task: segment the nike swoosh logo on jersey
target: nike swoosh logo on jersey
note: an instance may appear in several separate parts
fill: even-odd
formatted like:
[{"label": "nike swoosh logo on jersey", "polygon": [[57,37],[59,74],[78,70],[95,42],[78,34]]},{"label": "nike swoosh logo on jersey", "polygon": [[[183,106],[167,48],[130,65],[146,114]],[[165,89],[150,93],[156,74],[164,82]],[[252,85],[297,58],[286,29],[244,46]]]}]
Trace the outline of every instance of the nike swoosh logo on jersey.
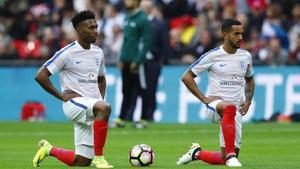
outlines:
[{"label": "nike swoosh logo on jersey", "polygon": [[79,64],[84,61],[76,61],[76,64]]},{"label": "nike swoosh logo on jersey", "polygon": [[227,64],[220,64],[220,67],[223,67]]}]

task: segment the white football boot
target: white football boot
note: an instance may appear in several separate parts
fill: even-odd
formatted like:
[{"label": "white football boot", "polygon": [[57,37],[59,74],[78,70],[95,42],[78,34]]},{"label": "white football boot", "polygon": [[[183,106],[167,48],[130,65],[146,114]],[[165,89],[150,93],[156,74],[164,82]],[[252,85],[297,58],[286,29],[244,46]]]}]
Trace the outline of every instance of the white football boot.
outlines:
[{"label": "white football boot", "polygon": [[193,161],[197,159],[195,159],[196,152],[197,154],[200,150],[201,152],[201,148],[199,144],[197,143],[192,143],[192,147],[191,145],[190,148],[187,153],[186,153],[179,158],[177,162],[177,165],[189,164],[188,163]]},{"label": "white football boot", "polygon": [[226,161],[226,166],[231,167],[241,167],[242,165],[236,157],[237,156],[229,156]]}]

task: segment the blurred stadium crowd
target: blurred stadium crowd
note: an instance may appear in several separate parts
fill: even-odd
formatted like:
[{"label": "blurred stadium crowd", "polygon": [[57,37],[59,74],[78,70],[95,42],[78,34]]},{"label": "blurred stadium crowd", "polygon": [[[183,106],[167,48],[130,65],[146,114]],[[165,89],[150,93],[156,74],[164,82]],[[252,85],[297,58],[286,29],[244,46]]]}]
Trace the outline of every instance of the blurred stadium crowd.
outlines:
[{"label": "blurred stadium crowd", "polygon": [[[245,32],[242,47],[248,50],[252,53],[254,64],[261,64],[279,65],[286,64],[300,64],[300,0],[153,0],[154,6],[153,15],[163,20],[167,25],[169,32],[168,36],[169,40],[169,51],[165,61],[168,64],[173,64],[190,63],[196,60],[200,55],[217,46],[222,42],[220,28],[221,23],[223,19],[232,17],[236,18],[242,22],[245,28]],[[88,9],[92,10],[96,14],[99,27],[99,33],[97,43],[103,49],[106,56],[106,61],[110,64],[114,64],[118,61],[118,57],[123,39],[122,30],[125,13],[124,5],[122,0],[0,0],[0,61],[23,60],[45,60],[52,56],[57,50],[76,39],[76,33],[75,33],[70,20],[75,13],[81,10]]]}]

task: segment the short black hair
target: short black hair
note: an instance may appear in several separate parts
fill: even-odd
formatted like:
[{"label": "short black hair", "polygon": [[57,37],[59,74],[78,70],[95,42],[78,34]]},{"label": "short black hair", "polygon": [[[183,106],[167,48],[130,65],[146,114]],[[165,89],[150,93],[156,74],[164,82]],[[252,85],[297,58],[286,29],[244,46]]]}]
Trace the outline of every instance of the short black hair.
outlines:
[{"label": "short black hair", "polygon": [[242,25],[241,22],[235,19],[231,18],[227,19],[226,18],[223,22],[221,29],[222,33],[227,32],[229,32],[231,29],[233,25]]},{"label": "short black hair", "polygon": [[76,28],[80,22],[90,19],[95,19],[95,16],[93,12],[89,10],[85,10],[83,11],[82,11],[76,14],[71,20],[72,24],[74,28],[75,30]]}]

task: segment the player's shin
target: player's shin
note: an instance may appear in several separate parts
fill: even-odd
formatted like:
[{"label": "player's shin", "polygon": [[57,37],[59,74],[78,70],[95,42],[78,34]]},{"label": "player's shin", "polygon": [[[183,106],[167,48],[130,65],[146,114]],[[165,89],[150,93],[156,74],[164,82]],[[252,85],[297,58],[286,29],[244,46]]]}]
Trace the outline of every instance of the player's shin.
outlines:
[{"label": "player's shin", "polygon": [[220,165],[224,165],[225,163],[225,161],[222,157],[222,153],[220,152],[214,152],[202,150],[203,151],[199,151],[199,153],[195,155],[197,156],[195,157],[198,161],[199,160],[203,161],[209,164]]},{"label": "player's shin", "polygon": [[54,147],[53,146],[50,152],[50,155],[57,158],[57,159],[66,164],[70,166],[72,166],[74,163],[75,152],[72,150],[66,150],[62,148]]},{"label": "player's shin", "polygon": [[236,109],[235,105],[230,105],[226,107],[225,107],[223,111],[223,117],[221,123],[222,130],[225,143],[225,148],[226,156],[233,155],[235,155],[235,131],[235,121]]},{"label": "player's shin", "polygon": [[95,156],[102,156],[103,154],[103,148],[105,144],[107,134],[108,126],[108,122],[104,120],[99,120],[95,119],[94,124],[94,146]]}]

